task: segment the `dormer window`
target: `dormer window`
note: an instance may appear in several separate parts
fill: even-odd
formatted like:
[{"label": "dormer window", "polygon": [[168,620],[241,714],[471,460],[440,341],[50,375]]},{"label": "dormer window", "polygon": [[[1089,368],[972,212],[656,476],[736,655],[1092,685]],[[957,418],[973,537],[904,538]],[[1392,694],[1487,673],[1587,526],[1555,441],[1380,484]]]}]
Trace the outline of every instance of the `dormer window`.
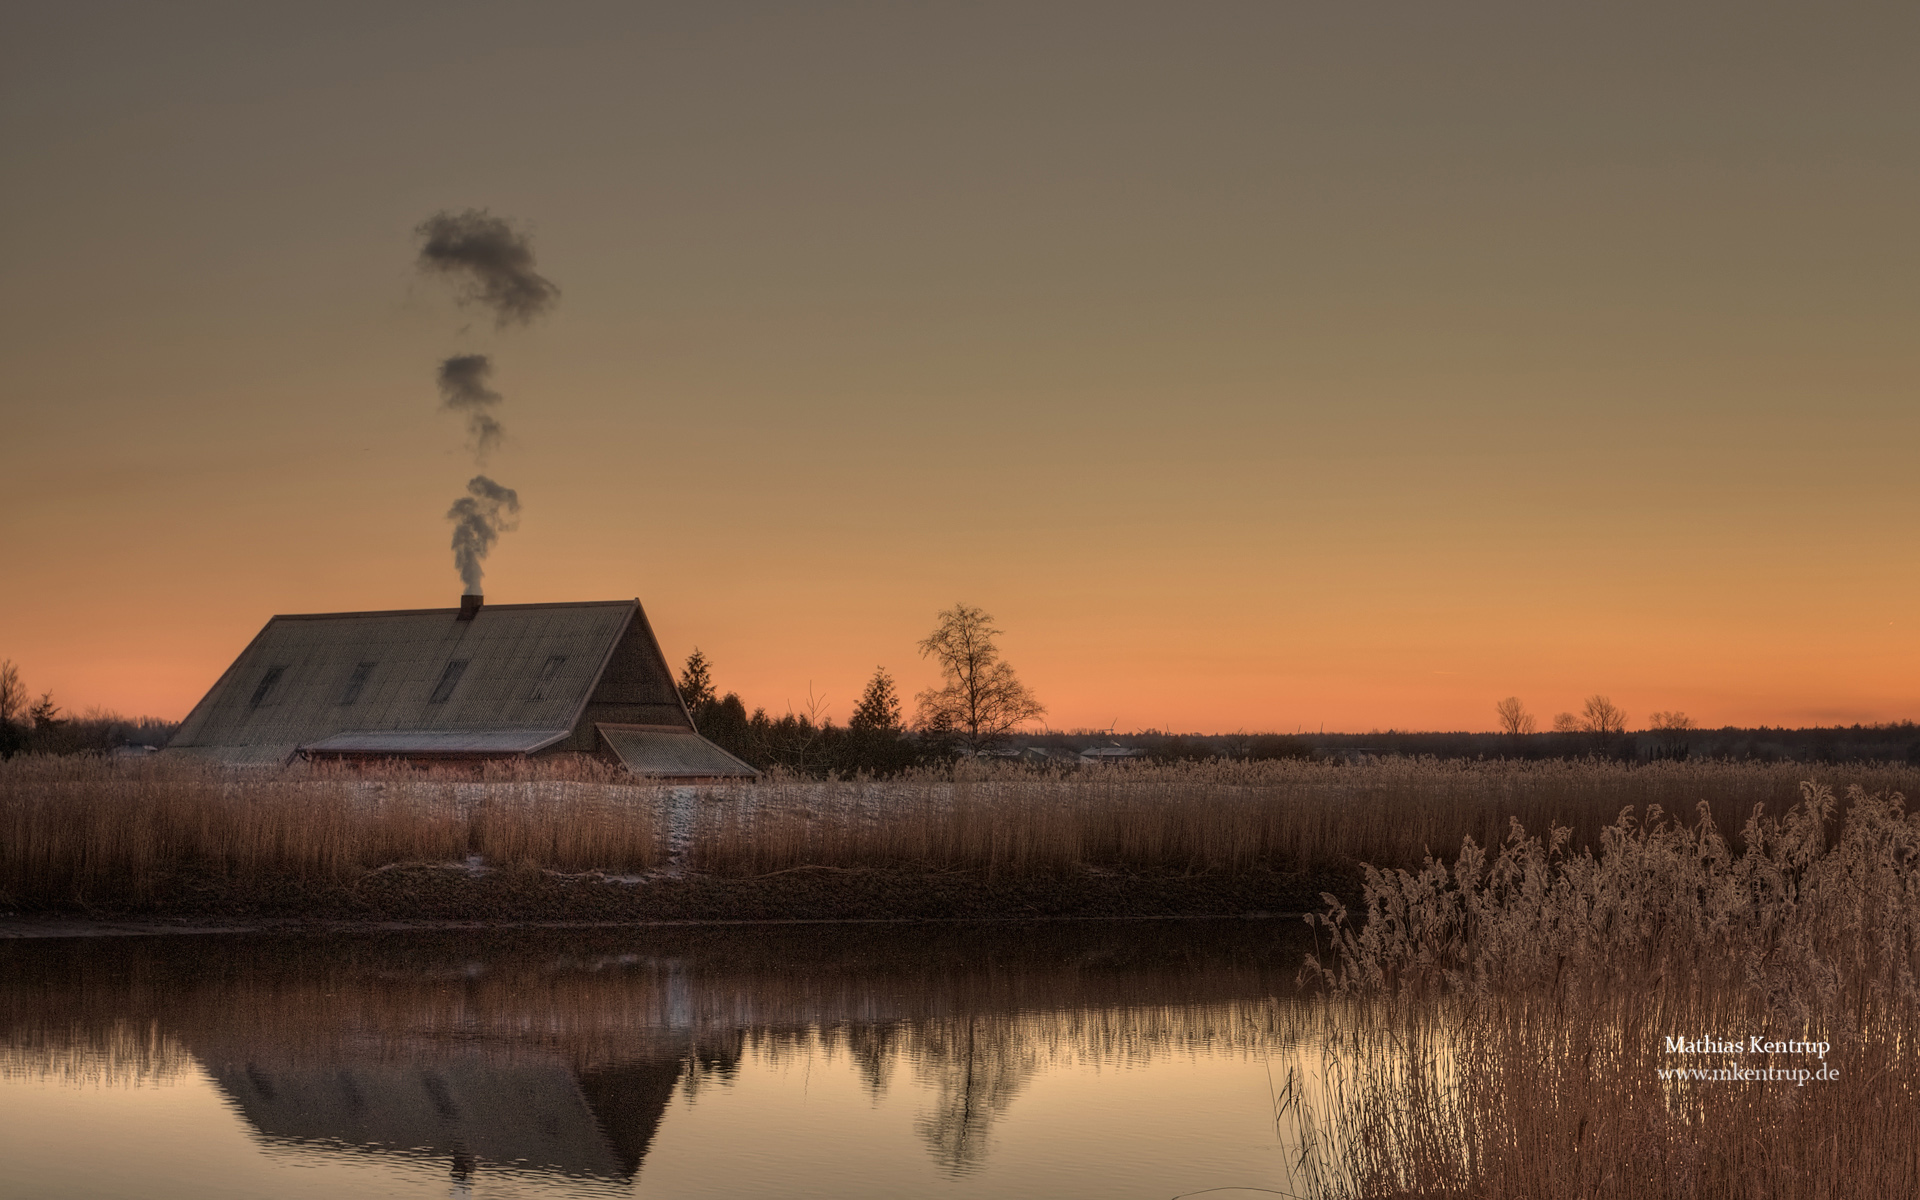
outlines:
[{"label": "dormer window", "polygon": [[360,662],[355,668],[350,678],[340,701],[340,706],[349,706],[356,703],[378,662]]},{"label": "dormer window", "polygon": [[275,665],[268,668],[252,695],[250,703],[250,708],[257,708],[263,705],[270,697],[275,687],[287,669],[285,665]]},{"label": "dormer window", "polygon": [[554,655],[547,659],[535,684],[528,698],[529,702],[544,700],[549,694],[553,683],[567,660],[565,655]]},{"label": "dormer window", "polygon": [[449,700],[468,665],[468,660],[452,660],[446,666],[441,677],[429,699],[429,703],[437,704],[444,703]]}]

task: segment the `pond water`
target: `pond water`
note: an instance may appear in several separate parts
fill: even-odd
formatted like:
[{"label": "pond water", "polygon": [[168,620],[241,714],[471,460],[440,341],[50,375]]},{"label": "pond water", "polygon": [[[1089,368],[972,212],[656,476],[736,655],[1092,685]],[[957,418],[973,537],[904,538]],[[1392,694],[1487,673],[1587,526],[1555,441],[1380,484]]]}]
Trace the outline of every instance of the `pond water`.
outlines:
[{"label": "pond water", "polygon": [[1307,933],[1299,921],[1238,921],[748,927],[46,939],[0,941],[0,1195],[29,1197],[741,1197],[1171,1197],[1212,1189],[1289,1189],[1288,1148],[1276,1131],[1274,1097],[1294,1056],[1295,983]]}]

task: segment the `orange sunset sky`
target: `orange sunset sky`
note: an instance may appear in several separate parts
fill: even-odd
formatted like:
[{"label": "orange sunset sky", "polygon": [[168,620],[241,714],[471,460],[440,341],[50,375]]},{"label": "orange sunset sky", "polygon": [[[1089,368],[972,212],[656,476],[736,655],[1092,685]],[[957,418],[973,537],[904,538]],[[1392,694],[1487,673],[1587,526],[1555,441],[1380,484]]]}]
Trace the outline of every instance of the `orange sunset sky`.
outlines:
[{"label": "orange sunset sky", "polygon": [[[1517,693],[1542,720],[1603,691],[1631,715],[1679,707],[1704,724],[1832,724],[1920,717],[1920,489],[1913,480],[1920,364],[1920,6],[1725,4],[732,4],[7,4],[0,29],[0,654],[65,706],[181,717],[272,613],[453,605],[447,509],[476,468],[432,375],[446,355],[491,354],[507,438],[485,468],[526,504],[486,565],[490,602],[641,598],[675,663],[697,643],[750,706],[804,710],[810,690],[842,722],[876,664],[912,692],[934,681],[912,645],[956,599],[987,608],[1054,728],[1491,729],[1495,699]],[[503,332],[414,267],[416,225],[437,211],[473,207],[519,221],[562,299],[547,319]]]}]

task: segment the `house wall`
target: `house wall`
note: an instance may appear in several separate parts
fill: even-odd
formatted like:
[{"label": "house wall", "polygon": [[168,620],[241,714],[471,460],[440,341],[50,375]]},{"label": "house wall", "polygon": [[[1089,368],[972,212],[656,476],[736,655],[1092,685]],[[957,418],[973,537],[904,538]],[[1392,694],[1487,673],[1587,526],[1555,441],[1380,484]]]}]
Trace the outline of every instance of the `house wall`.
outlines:
[{"label": "house wall", "polygon": [[669,725],[692,729],[693,725],[679,697],[670,670],[642,610],[630,624],[615,649],[571,736],[548,752],[598,753],[601,749],[594,723]]}]

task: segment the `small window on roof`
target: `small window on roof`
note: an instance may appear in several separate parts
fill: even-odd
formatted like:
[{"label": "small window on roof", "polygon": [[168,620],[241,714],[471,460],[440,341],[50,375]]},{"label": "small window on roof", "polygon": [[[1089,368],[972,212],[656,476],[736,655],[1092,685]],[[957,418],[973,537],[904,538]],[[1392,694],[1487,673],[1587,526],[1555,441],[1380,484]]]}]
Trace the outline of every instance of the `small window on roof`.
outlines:
[{"label": "small window on roof", "polygon": [[360,697],[365,685],[376,667],[378,662],[361,662],[355,667],[340,701],[340,706],[349,706],[355,704]]},{"label": "small window on roof", "polygon": [[568,658],[563,655],[555,655],[548,658],[532,691],[528,698],[529,702],[544,700],[549,694],[553,683]]},{"label": "small window on roof", "polygon": [[452,660],[446,666],[441,677],[429,699],[429,703],[444,703],[449,699],[467,667],[469,660]]},{"label": "small window on roof", "polygon": [[250,707],[258,708],[267,700],[286,670],[285,665],[275,665],[269,667],[256,688],[251,698]]}]

